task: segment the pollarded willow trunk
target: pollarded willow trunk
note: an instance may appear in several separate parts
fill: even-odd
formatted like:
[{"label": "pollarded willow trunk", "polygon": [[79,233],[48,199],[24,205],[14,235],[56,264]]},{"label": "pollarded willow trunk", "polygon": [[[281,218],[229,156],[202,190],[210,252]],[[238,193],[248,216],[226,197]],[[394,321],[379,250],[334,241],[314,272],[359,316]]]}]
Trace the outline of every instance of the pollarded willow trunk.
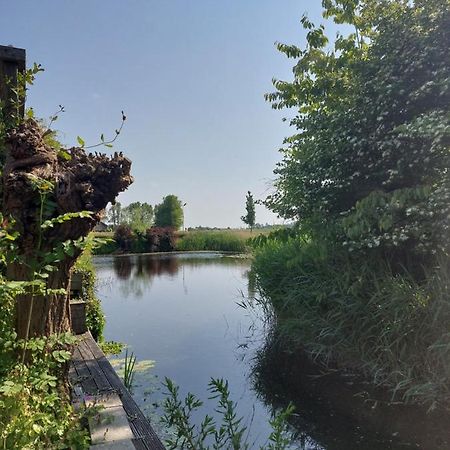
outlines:
[{"label": "pollarded willow trunk", "polygon": [[[60,153],[45,143],[43,130],[35,120],[29,118],[17,128],[10,131],[7,137],[7,157],[3,174],[3,213],[5,217],[13,217],[19,236],[17,243],[19,260],[9,266],[7,275],[10,280],[33,280],[35,265],[42,265],[42,255],[54,252],[64,242],[86,237],[100,219],[108,202],[113,202],[118,193],[126,189],[133,181],[130,174],[131,162],[120,153],[110,157],[103,154],[87,154],[83,148],[72,148]],[[16,307],[16,326],[19,337],[47,335],[70,330],[70,314],[68,294],[57,294],[36,296],[30,293],[18,297]],[[49,273],[47,287],[55,289],[68,289],[71,269],[81,250],[72,248],[53,264],[57,269]],[[91,217],[76,218],[60,223],[46,230],[42,230],[42,221],[66,214],[89,210]]]}]

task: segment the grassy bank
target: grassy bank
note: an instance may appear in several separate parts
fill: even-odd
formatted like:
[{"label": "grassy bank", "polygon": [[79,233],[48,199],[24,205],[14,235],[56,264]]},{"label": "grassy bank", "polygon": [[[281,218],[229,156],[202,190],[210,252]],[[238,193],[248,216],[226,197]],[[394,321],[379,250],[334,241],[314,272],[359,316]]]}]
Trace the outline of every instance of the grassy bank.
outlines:
[{"label": "grassy bank", "polygon": [[247,252],[247,232],[239,230],[233,231],[192,231],[183,233],[177,243],[176,248],[179,251],[227,251],[240,253]]},{"label": "grassy bank", "polygon": [[255,252],[253,267],[265,306],[273,311],[286,348],[295,351],[304,351],[327,367],[352,369],[364,375],[376,385],[386,386],[397,401],[421,403],[431,407],[450,401],[450,335],[448,327],[450,320],[450,286],[448,262],[435,261],[420,282],[404,269],[394,269],[375,253],[359,257],[336,245],[330,245],[296,237],[283,242],[271,239]]},{"label": "grassy bank", "polygon": [[[254,231],[239,229],[225,229],[223,230],[206,230],[179,232],[177,235],[175,249],[177,251],[218,251],[242,253],[248,252],[249,248],[248,243],[249,239],[264,235],[269,231],[254,230]],[[124,252],[119,245],[114,239],[114,233],[106,232],[98,232],[92,234],[96,237],[106,239],[104,243],[93,250],[94,255],[104,255]],[[130,242],[130,253],[141,253],[148,252],[148,247],[145,241],[145,237],[141,235],[134,235]]]}]

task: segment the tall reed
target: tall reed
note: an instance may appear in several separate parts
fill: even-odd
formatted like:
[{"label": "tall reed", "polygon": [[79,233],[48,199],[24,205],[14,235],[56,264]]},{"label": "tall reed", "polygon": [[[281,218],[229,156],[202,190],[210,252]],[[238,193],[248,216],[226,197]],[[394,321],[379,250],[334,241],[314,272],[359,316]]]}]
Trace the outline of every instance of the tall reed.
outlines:
[{"label": "tall reed", "polygon": [[127,349],[126,351],[124,365],[124,384],[127,389],[131,392],[133,385],[134,378],[135,372],[136,357],[132,351],[130,355],[129,355]]},{"label": "tall reed", "polygon": [[184,251],[226,251],[240,253],[247,251],[246,239],[232,232],[222,231],[192,231],[187,233],[181,238],[177,244],[177,250]]},{"label": "tall reed", "polygon": [[389,387],[393,399],[424,404],[431,408],[450,400],[450,282],[448,257],[437,258],[434,266],[427,269],[423,280],[418,281],[406,270],[394,270],[380,257],[374,253],[372,258],[358,257],[338,247],[328,247],[326,243],[302,240],[297,238],[285,242],[271,241],[256,251],[253,267],[262,296],[262,302],[273,309],[286,343],[294,350],[303,349],[324,365],[351,368],[370,378],[374,384]]}]

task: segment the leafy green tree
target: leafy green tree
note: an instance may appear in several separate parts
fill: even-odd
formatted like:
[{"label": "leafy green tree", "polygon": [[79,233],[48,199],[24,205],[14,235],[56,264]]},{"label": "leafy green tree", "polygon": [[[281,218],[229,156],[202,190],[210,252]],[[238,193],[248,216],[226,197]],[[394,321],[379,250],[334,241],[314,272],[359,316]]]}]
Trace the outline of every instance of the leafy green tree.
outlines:
[{"label": "leafy green tree", "polygon": [[122,209],[122,219],[120,223],[124,223],[129,225],[134,231],[140,231],[142,232],[152,226],[152,224],[154,213],[153,207],[149,203],[133,202],[126,207]]},{"label": "leafy green tree", "polygon": [[241,216],[241,220],[250,227],[251,231],[252,231],[255,224],[255,203],[252,195],[250,191],[249,190],[246,196],[246,214],[243,216]]},{"label": "leafy green tree", "polygon": [[177,196],[173,195],[168,195],[164,198],[162,203],[155,206],[155,227],[172,227],[178,230],[183,224],[184,218],[183,207],[182,203]]},{"label": "leafy green tree", "polygon": [[111,205],[107,213],[107,220],[114,226],[112,227],[117,227],[122,221],[122,210],[121,203],[119,202],[114,203],[116,204]]},{"label": "leafy green tree", "polygon": [[338,24],[349,24],[355,32],[345,35],[339,33],[333,45],[329,45],[324,26],[316,26],[304,16],[302,23],[307,32],[307,44],[304,50],[294,45],[278,44],[278,49],[288,57],[296,59],[293,82],[274,80],[275,92],[266,96],[275,109],[294,108],[296,113],[290,122],[296,133],[284,140],[283,159],[276,168],[275,192],[266,201],[267,206],[284,218],[298,219],[313,231],[334,230],[353,248],[403,249],[432,254],[438,249],[448,250],[448,231],[450,224],[450,151],[450,53],[447,46],[450,41],[450,0],[323,0],[323,15]]}]

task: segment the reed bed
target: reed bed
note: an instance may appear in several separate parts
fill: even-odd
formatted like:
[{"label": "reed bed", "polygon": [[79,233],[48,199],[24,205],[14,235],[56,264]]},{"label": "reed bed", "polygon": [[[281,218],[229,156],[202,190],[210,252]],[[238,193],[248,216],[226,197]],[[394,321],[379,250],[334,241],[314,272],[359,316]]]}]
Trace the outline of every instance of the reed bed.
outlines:
[{"label": "reed bed", "polygon": [[176,249],[180,251],[223,251],[240,253],[247,252],[246,237],[242,236],[231,231],[190,231],[183,235],[178,241]]},{"label": "reed bed", "polygon": [[286,242],[270,241],[256,251],[253,267],[266,309],[273,310],[286,345],[295,351],[301,348],[327,367],[350,368],[363,374],[375,384],[387,387],[391,391],[393,400],[427,405],[431,409],[450,400],[450,283],[448,258],[437,258],[434,266],[426,268],[426,274],[420,282],[413,278],[407,270],[395,271],[381,258],[362,258],[338,248],[327,248],[326,244],[294,238]]}]

